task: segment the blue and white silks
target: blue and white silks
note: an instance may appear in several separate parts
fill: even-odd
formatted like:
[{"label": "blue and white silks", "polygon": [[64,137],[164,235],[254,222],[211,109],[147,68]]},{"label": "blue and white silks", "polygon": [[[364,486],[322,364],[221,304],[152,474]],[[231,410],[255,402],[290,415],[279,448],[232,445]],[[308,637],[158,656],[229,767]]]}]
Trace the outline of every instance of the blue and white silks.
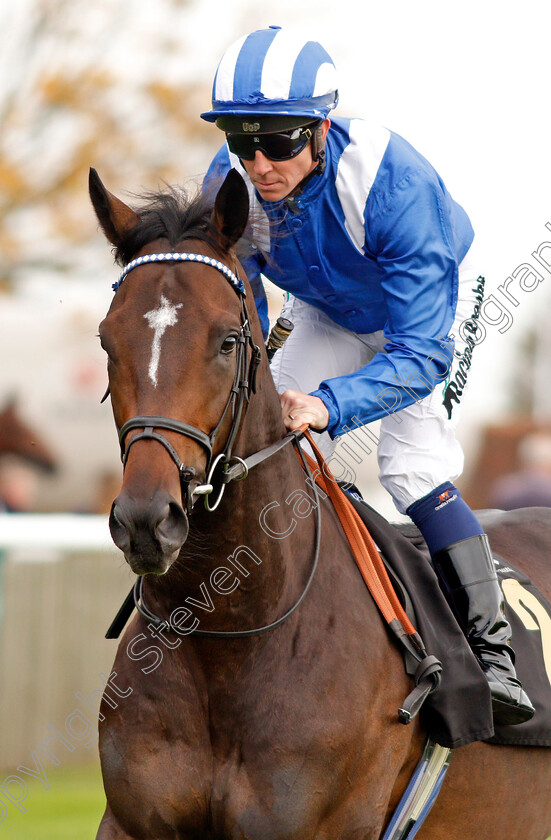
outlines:
[{"label": "blue and white silks", "polygon": [[389,414],[389,402],[380,395],[397,393],[396,404],[403,408],[429,394],[448,375],[454,343],[447,341],[457,307],[458,269],[475,236],[465,211],[452,199],[440,177],[426,159],[395,133],[360,119],[333,118],[326,145],[327,164],[323,175],[313,177],[290,207],[286,200],[272,203],[261,200],[237,158],[224,145],[211,164],[205,182],[223,177],[233,165],[248,183],[253,218],[267,221],[257,223],[257,249],[243,263],[253,287],[259,311],[266,327],[266,304],[260,278],[262,273],[278,286],[326,313],[333,321],[359,335],[385,330],[385,350],[356,372],[322,382],[314,393],[325,401],[330,415],[328,430],[332,437],[342,434],[355,416],[365,424]]}]

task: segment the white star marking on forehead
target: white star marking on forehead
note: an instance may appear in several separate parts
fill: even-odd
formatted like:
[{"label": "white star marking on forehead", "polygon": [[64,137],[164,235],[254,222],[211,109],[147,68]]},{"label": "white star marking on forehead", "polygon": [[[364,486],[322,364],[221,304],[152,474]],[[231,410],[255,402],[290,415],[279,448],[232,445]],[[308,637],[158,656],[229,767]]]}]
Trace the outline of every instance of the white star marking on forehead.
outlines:
[{"label": "white star marking on forehead", "polygon": [[157,376],[160,359],[161,343],[161,339],[167,327],[177,324],[177,310],[182,307],[181,303],[176,305],[172,304],[162,295],[161,295],[159,308],[145,313],[143,317],[147,320],[149,325],[154,331],[151,357],[148,370],[149,377],[156,388],[157,386]]}]

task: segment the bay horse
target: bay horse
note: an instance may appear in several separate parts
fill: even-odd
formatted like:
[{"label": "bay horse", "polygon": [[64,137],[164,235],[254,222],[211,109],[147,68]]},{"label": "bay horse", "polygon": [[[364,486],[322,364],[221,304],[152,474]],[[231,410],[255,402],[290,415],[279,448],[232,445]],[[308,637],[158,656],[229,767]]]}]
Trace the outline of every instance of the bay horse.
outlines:
[{"label": "bay horse", "polygon": [[0,411],[0,455],[13,455],[47,473],[54,473],[57,467],[57,462],[49,447],[34,430],[30,428],[20,415],[16,397],[10,396]]},{"label": "bay horse", "polygon": [[[141,608],[124,632],[100,709],[100,753],[107,805],[96,840],[379,840],[422,752],[427,737],[418,718],[409,726],[399,724],[396,711],[411,687],[401,659],[361,578],[332,505],[322,496],[314,497],[293,446],[281,445],[285,430],[266,354],[251,291],[235,253],[247,222],[249,196],[238,173],[230,171],[211,208],[203,196],[187,202],[178,191],[164,191],[136,212],[108,191],[92,169],[89,190],[99,223],[125,270],[99,334],[107,356],[112,405],[124,459],[124,482],[109,514],[112,536],[141,582]],[[419,833],[420,840],[544,840],[551,832],[551,749],[498,746],[478,742],[456,749],[440,795]],[[551,597],[551,524],[548,512],[536,510],[499,517],[491,537],[500,553],[526,570],[547,596]],[[268,452],[245,477],[244,459]]]}]

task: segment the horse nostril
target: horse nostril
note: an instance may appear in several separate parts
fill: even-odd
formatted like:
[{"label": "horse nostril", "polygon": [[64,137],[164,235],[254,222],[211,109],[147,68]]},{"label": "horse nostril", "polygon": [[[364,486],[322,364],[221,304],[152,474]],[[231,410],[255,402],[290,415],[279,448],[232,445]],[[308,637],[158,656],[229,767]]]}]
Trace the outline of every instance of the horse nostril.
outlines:
[{"label": "horse nostril", "polygon": [[189,528],[187,517],[179,503],[169,494],[159,493],[145,500],[139,500],[123,491],[113,502],[109,520],[110,531],[114,542],[123,552],[128,563],[136,574],[164,574],[177,557],[187,537]]},{"label": "horse nostril", "polygon": [[109,518],[109,527],[112,538],[118,548],[125,552],[129,551],[130,545],[130,537],[128,527],[121,520],[121,510],[119,506],[117,506],[117,499],[115,499],[112,505]]},{"label": "horse nostril", "polygon": [[180,550],[187,537],[189,529],[188,519],[182,507],[174,500],[168,503],[163,511],[164,515],[160,517],[155,528],[155,534],[165,554],[171,554]]}]

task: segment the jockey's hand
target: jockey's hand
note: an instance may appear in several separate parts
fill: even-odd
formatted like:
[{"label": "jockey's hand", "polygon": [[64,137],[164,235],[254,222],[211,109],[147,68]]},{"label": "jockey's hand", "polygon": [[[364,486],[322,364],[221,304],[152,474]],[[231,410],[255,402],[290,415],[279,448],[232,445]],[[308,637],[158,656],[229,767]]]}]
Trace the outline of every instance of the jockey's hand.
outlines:
[{"label": "jockey's hand", "polygon": [[327,427],[329,420],[328,410],[324,402],[318,397],[293,390],[288,390],[279,396],[281,403],[283,420],[287,430],[298,430],[305,424],[316,430],[322,430]]}]

